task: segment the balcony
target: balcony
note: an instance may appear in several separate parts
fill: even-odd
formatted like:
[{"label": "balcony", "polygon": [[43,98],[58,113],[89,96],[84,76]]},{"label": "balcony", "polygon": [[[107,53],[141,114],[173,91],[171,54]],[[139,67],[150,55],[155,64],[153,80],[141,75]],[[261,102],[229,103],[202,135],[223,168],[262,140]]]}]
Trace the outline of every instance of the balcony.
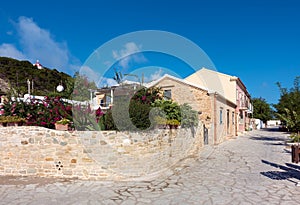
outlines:
[{"label": "balcony", "polygon": [[252,107],[250,103],[247,101],[245,101],[237,100],[237,106],[239,110],[249,110],[250,108],[251,107]]}]

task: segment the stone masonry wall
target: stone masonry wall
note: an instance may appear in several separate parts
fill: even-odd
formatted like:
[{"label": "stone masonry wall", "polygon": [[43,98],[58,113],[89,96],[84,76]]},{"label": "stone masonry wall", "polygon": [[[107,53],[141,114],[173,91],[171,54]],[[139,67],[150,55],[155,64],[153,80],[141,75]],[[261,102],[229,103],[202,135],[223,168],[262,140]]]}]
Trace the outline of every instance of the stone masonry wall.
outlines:
[{"label": "stone masonry wall", "polygon": [[[208,130],[209,135],[213,135],[211,127],[212,127],[213,119],[213,114],[210,95],[209,96],[207,91],[201,89],[175,80],[170,78],[166,78],[162,80],[155,86],[163,88],[161,89],[164,90],[171,90],[171,96],[172,100],[176,101],[177,103],[182,104],[186,103],[190,105],[193,109],[199,112],[201,112],[201,114],[199,114],[199,119],[201,126],[205,125],[205,126]],[[204,134],[199,132],[199,136],[197,136],[201,138],[200,142],[202,147],[204,144],[204,140],[203,135]]]},{"label": "stone masonry wall", "polygon": [[194,133],[189,129],[179,129],[175,130],[161,129],[140,133],[134,132],[98,131],[75,131],[73,132],[52,130],[40,127],[20,126],[22,127],[0,127],[0,175],[30,176],[29,175],[48,177],[57,177],[104,180],[119,180],[146,176],[164,171],[182,159],[197,152],[201,144],[198,132],[202,133],[201,126]]}]

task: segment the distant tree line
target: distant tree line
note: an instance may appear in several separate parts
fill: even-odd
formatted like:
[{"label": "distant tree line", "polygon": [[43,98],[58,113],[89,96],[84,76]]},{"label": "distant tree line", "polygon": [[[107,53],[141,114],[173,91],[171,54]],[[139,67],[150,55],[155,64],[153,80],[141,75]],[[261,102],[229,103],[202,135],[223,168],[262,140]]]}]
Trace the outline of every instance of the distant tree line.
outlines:
[{"label": "distant tree line", "polygon": [[253,98],[252,101],[254,109],[253,113],[253,117],[260,119],[265,122],[272,119],[280,119],[285,126],[287,127],[288,131],[296,133],[300,131],[300,76],[296,76],[293,87],[289,89],[287,88],[283,88],[279,82],[276,83],[280,91],[280,96],[279,100],[277,104],[272,104],[275,110],[272,109],[270,104],[267,103],[265,99],[261,98]]},{"label": "distant tree line", "polygon": [[275,104],[274,106],[276,110],[276,116],[285,123],[289,131],[294,132],[299,132],[300,130],[300,76],[297,76],[294,81],[294,85],[291,89],[283,88],[279,82],[277,84],[280,90],[280,98],[278,104]]}]

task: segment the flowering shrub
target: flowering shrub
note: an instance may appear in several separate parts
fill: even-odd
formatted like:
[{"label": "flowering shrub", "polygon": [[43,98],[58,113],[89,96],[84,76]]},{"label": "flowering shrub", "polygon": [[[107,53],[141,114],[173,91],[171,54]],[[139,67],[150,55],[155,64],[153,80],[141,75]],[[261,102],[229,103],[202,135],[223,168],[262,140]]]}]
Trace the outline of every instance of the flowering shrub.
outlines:
[{"label": "flowering shrub", "polygon": [[192,107],[187,104],[180,105],[172,100],[163,100],[161,89],[156,87],[152,88],[143,88],[138,91],[133,95],[130,100],[130,96],[119,96],[114,99],[114,105],[111,110],[110,110],[101,116],[99,123],[101,129],[133,130],[144,130],[153,128],[157,125],[165,127],[174,128],[180,126],[184,128],[194,127],[198,125],[198,114]]},{"label": "flowering shrub", "polygon": [[49,97],[45,97],[44,100],[35,100],[33,99],[29,102],[9,102],[4,104],[5,114],[7,116],[17,116],[26,119],[26,125],[39,126],[53,129],[55,122],[60,120],[64,118],[72,120],[72,106],[62,101],[60,97],[55,97],[51,98]]},{"label": "flowering shrub", "polygon": [[134,101],[139,102],[143,104],[147,104],[149,105],[155,101],[156,100],[162,100],[163,98],[162,91],[161,89],[156,87],[151,87],[153,88],[143,88],[137,91],[131,99],[131,101]]}]

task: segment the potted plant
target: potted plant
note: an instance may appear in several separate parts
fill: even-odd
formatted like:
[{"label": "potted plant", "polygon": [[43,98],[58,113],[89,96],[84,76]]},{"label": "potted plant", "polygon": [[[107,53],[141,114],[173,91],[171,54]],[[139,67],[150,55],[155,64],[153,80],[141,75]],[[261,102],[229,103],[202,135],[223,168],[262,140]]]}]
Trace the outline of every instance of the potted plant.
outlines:
[{"label": "potted plant", "polygon": [[167,124],[169,125],[170,129],[174,129],[173,128],[177,129],[180,124],[180,122],[176,119],[169,119],[171,120],[167,120]]},{"label": "potted plant", "polygon": [[15,126],[22,125],[25,121],[25,119],[18,116],[0,116],[0,126]]},{"label": "potted plant", "polygon": [[58,130],[64,130],[62,131],[68,130],[68,126],[70,122],[70,120],[65,118],[62,119],[58,121],[56,121],[55,125],[55,129]]},{"label": "potted plant", "polygon": [[165,118],[158,116],[156,116],[155,119],[156,127],[160,129],[165,129],[166,128],[167,120]]}]

